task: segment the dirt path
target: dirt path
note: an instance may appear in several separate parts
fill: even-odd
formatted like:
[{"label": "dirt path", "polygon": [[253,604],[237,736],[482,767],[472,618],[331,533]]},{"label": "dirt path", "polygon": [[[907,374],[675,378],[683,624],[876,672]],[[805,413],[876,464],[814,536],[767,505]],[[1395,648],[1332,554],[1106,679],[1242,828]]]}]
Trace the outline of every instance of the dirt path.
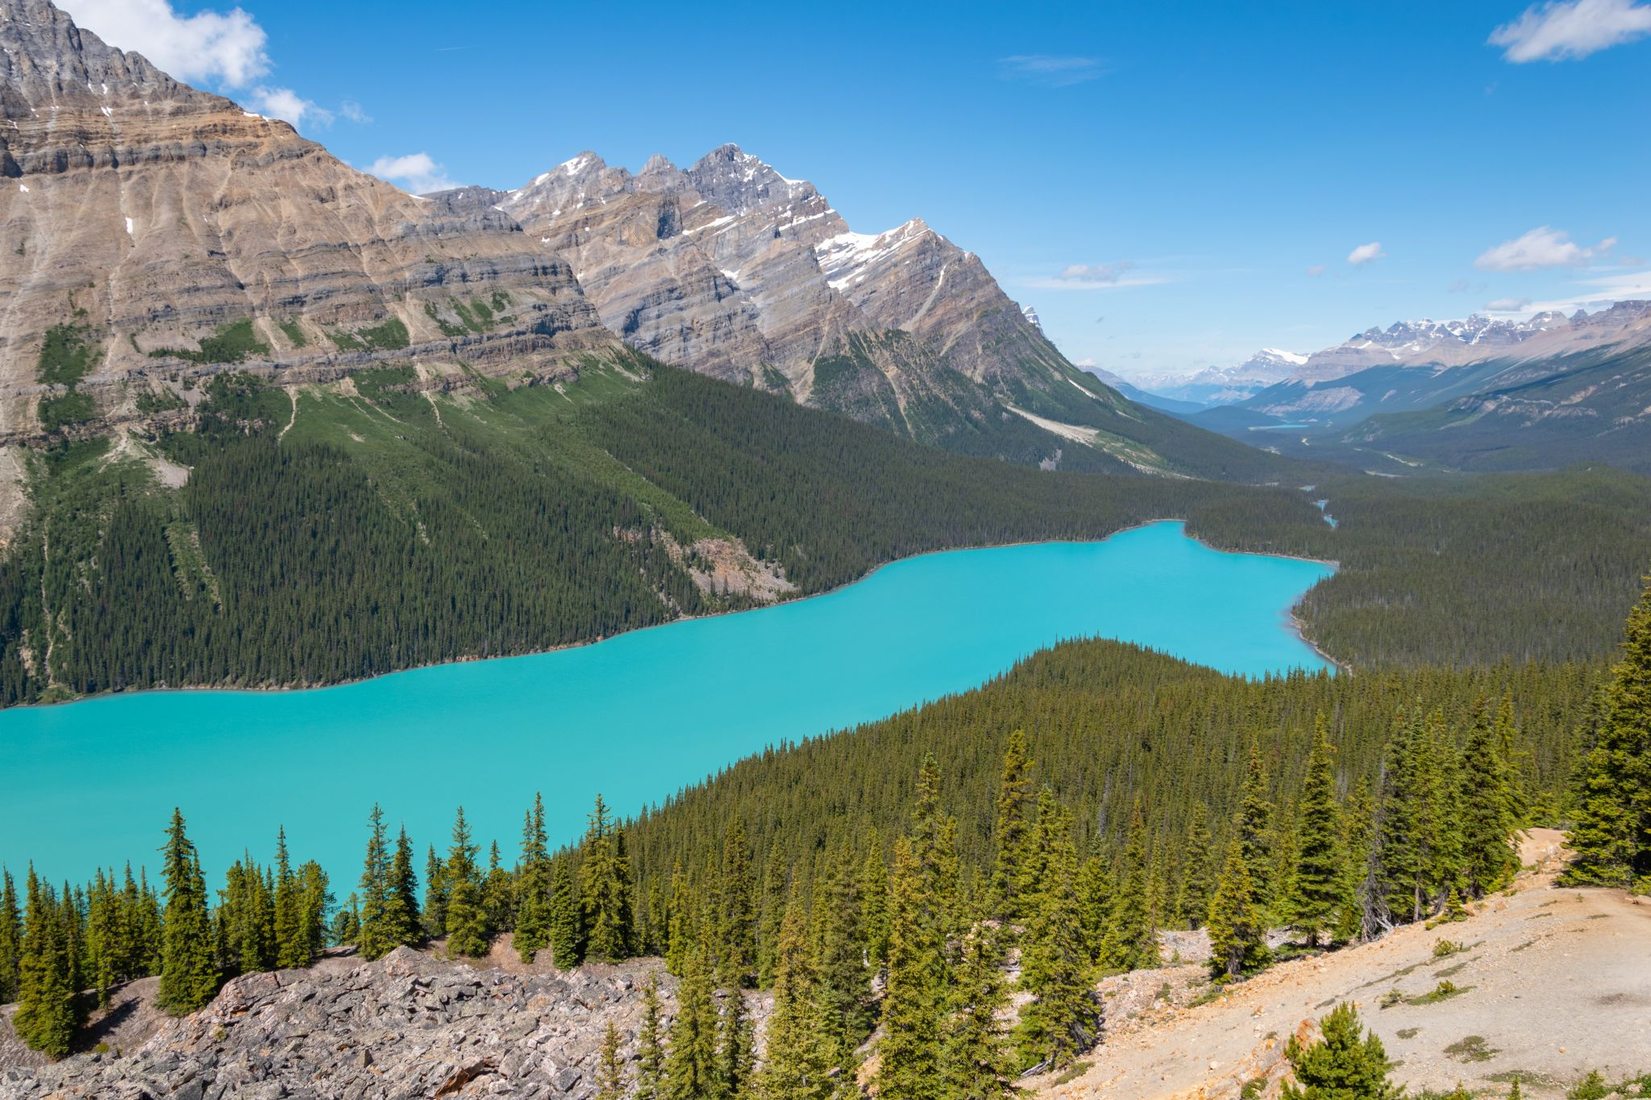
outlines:
[{"label": "dirt path", "polygon": [[[1521,1076],[1526,1097],[1558,1096],[1587,1071],[1596,1068],[1612,1080],[1651,1070],[1651,899],[1632,899],[1619,891],[1555,889],[1551,884],[1559,864],[1561,834],[1537,829],[1527,840],[1523,858],[1534,868],[1521,875],[1512,896],[1497,895],[1476,906],[1470,920],[1435,928],[1407,926],[1372,944],[1280,965],[1203,1006],[1157,1009],[1137,1024],[1122,1023],[1090,1058],[1090,1068],[1068,1083],[1040,1082],[1039,1094],[1049,1098],[1142,1100],[1236,1096],[1244,1081],[1280,1073],[1283,1041],[1338,1002],[1352,1000],[1398,1064],[1394,1077],[1412,1088],[1448,1089],[1459,1082],[1478,1095],[1504,1097],[1513,1073]],[[1412,998],[1432,991],[1445,979],[1463,991],[1434,1003],[1379,1006],[1390,989]],[[1186,981],[1186,967],[1129,976],[1133,984]],[[1434,958],[1434,946],[1447,938],[1466,948],[1447,958]]]}]

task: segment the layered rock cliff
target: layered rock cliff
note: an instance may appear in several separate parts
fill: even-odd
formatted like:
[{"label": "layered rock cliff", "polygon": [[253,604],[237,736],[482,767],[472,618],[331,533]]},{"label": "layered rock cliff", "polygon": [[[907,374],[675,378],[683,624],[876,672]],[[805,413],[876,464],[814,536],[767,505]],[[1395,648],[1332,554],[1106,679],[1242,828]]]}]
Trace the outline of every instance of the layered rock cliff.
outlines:
[{"label": "layered rock cliff", "polygon": [[[494,210],[445,211],[345,165],[282,122],[253,115],[226,99],[183,86],[137,55],[111,48],[45,0],[0,0],[0,256],[0,440],[38,433],[37,399],[69,387],[90,398],[93,418],[117,417],[184,376],[236,364],[281,370],[294,379],[329,375],[386,357],[460,360],[483,371],[554,370],[572,354],[612,344],[567,264],[527,239],[512,220]],[[91,352],[84,376],[45,384],[38,370],[47,332],[68,325]],[[468,309],[480,299],[484,318]]]}]

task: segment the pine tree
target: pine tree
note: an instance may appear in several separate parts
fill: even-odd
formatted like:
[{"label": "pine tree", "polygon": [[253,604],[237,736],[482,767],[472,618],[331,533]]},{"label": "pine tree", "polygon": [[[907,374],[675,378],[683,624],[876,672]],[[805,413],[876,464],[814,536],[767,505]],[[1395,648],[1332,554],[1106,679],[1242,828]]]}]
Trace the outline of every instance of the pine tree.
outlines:
[{"label": "pine tree", "polygon": [[1601,694],[1590,747],[1581,769],[1575,824],[1569,838],[1575,857],[1564,878],[1567,883],[1631,886],[1642,891],[1651,890],[1651,584],[1627,618],[1621,656]]},{"label": "pine tree", "polygon": [[1378,932],[1373,920],[1371,864],[1375,822],[1375,810],[1368,779],[1362,776],[1352,786],[1342,813],[1342,848],[1344,856],[1343,891],[1347,904],[1336,932],[1337,938],[1346,941],[1371,937]]},{"label": "pine tree", "polygon": [[616,961],[629,956],[632,942],[632,917],[630,869],[622,834],[609,818],[605,802],[599,793],[596,799],[582,847],[579,886],[583,910],[586,957],[604,961]]},{"label": "pine tree", "polygon": [[800,901],[794,897],[783,917],[777,949],[772,1009],[767,1026],[765,1060],[757,1081],[756,1094],[766,1100],[829,1100],[833,1089],[830,1074],[834,1062],[829,1041],[818,1012],[817,979],[811,968]]},{"label": "pine tree", "polygon": [[531,962],[538,951],[548,946],[550,939],[552,885],[542,795],[536,792],[533,807],[525,816],[521,852],[518,866],[517,906],[513,942],[523,962]]},{"label": "pine tree", "polygon": [[584,957],[584,937],[583,908],[578,889],[578,882],[567,856],[561,856],[554,861],[551,876],[551,890],[549,914],[549,939],[554,965],[560,970],[568,970],[580,965]]},{"label": "pine tree", "polygon": [[611,1018],[607,1023],[600,1051],[595,1081],[596,1087],[595,1100],[622,1100],[626,1091],[627,1075],[621,1053],[619,1034]]},{"label": "pine tree", "polygon": [[274,913],[276,949],[276,966],[283,968],[307,966],[312,961],[303,927],[302,899],[297,878],[293,871],[283,826],[278,828],[275,867]]},{"label": "pine tree", "polygon": [[1335,928],[1346,909],[1346,861],[1342,846],[1342,825],[1336,800],[1333,764],[1334,751],[1330,743],[1324,718],[1319,716],[1307,762],[1297,818],[1297,857],[1291,887],[1289,910],[1293,927],[1305,935],[1308,947],[1318,947],[1321,935]]},{"label": "pine tree", "polygon": [[717,967],[719,984],[738,988],[753,984],[756,977],[756,927],[755,894],[751,855],[740,820],[736,816],[730,822],[725,835],[714,908],[717,932]]},{"label": "pine tree", "polygon": [[889,896],[889,929],[887,975],[881,1018],[884,1031],[876,1080],[878,1095],[886,1100],[906,1100],[929,1097],[941,1071],[942,1024],[951,972],[947,952],[955,886],[955,854],[949,849],[953,827],[939,814],[938,780],[933,759],[928,757],[920,770],[911,837],[897,840]]},{"label": "pine tree", "polygon": [[1033,844],[1034,833],[1030,815],[1032,800],[1030,773],[1031,767],[1024,732],[1015,729],[1009,736],[1002,763],[997,794],[993,838],[995,851],[990,890],[993,912],[1007,919],[1015,919],[1024,915],[1025,907],[1021,896],[1034,873],[1036,850]]},{"label": "pine tree", "polygon": [[1419,709],[1399,716],[1386,746],[1378,808],[1379,818],[1373,862],[1375,889],[1372,902],[1374,921],[1378,928],[1421,919],[1428,910],[1431,893],[1426,768]]},{"label": "pine tree", "polygon": [[1032,1001],[1022,1009],[1016,1039],[1023,1066],[1061,1067],[1092,1046],[1099,1034],[1099,1014],[1089,976],[1088,960],[1083,941],[1077,890],[1078,870],[1069,817],[1047,787],[1039,796],[1036,842],[1040,854],[1039,875],[1026,899],[1028,915],[1021,956],[1021,988],[1032,994]]},{"label": "pine tree", "polygon": [[703,1100],[717,1095],[718,1077],[717,1050],[717,1017],[709,962],[703,949],[697,949],[689,955],[686,970],[678,989],[678,1012],[671,1026],[666,1064],[666,1095],[669,1100]]},{"label": "pine tree", "polygon": [[1260,968],[1265,963],[1266,953],[1264,923],[1251,886],[1242,835],[1235,829],[1211,904],[1208,920],[1211,948],[1212,978],[1231,979]]},{"label": "pine tree", "polygon": [[866,964],[860,892],[849,850],[846,846],[831,854],[825,869],[817,873],[810,919],[811,965],[817,988],[817,999],[821,1002],[833,1041],[841,1050],[854,1050],[869,1032],[872,1022],[869,999],[870,979]]},{"label": "pine tree", "polygon": [[22,939],[22,922],[14,879],[9,870],[0,870],[0,1004],[9,1003],[17,999],[19,989]]},{"label": "pine tree", "polygon": [[456,812],[451,844],[442,875],[447,894],[445,927],[448,957],[478,957],[487,954],[489,935],[481,887],[475,861],[476,851],[461,805]]},{"label": "pine tree", "polygon": [[498,842],[490,842],[488,868],[482,882],[482,901],[486,923],[490,936],[513,930],[513,914],[515,905],[513,879],[510,873],[502,867]]},{"label": "pine tree", "polygon": [[76,1007],[71,951],[59,904],[50,885],[41,885],[31,863],[26,880],[26,901],[21,948],[18,1006],[12,1025],[25,1044],[55,1060],[66,1056],[79,1023]]},{"label": "pine tree", "polygon": [[719,1096],[732,1098],[747,1095],[755,1067],[755,1042],[754,1029],[744,996],[738,987],[726,990],[717,1043],[716,1090]]},{"label": "pine tree", "polygon": [[1211,857],[1213,842],[1207,826],[1208,809],[1202,802],[1193,807],[1181,849],[1182,859],[1175,913],[1180,922],[1188,928],[1196,930],[1202,926],[1207,916],[1214,888]]},{"label": "pine tree", "polygon": [[879,972],[887,960],[889,933],[889,911],[888,907],[889,871],[883,856],[882,844],[874,831],[867,846],[865,858],[860,870],[859,883],[861,902],[861,915],[867,963],[874,973]]},{"label": "pine tree", "polygon": [[1461,811],[1460,830],[1462,838],[1462,883],[1468,898],[1479,898],[1501,887],[1519,870],[1519,860],[1514,838],[1516,819],[1511,814],[1510,781],[1508,770],[1497,743],[1488,707],[1480,709],[1463,748],[1459,800]]},{"label": "pine tree", "polygon": [[1102,949],[1102,964],[1109,969],[1130,970],[1156,966],[1160,960],[1155,930],[1150,917],[1150,870],[1147,849],[1147,830],[1141,804],[1137,798],[1130,817],[1128,839],[1122,861],[1122,870],[1116,881],[1109,907],[1107,930]]},{"label": "pine tree", "polygon": [[636,1100],[661,1100],[665,1096],[666,1078],[666,1060],[657,979],[651,976],[644,989],[642,1024],[638,1034]]},{"label": "pine tree", "polygon": [[386,926],[396,945],[417,946],[423,938],[412,843],[404,826],[399,829],[394,853],[391,859],[388,873],[386,899]]},{"label": "pine tree", "polygon": [[445,934],[448,891],[443,877],[443,865],[432,844],[427,848],[425,880],[425,897],[422,909],[422,922],[426,936],[434,938]]},{"label": "pine tree", "polygon": [[943,1057],[944,1094],[951,1100],[998,1100],[1015,1095],[1014,1052],[1000,1014],[1009,1000],[1002,969],[1004,952],[1000,928],[991,922],[977,921],[963,939],[953,990]]},{"label": "pine tree", "polygon": [[1243,855],[1256,904],[1263,910],[1269,909],[1273,903],[1274,889],[1271,858],[1274,850],[1273,821],[1274,808],[1269,796],[1270,785],[1258,740],[1252,739],[1244,780],[1241,791],[1237,830],[1243,847]]},{"label": "pine tree", "polygon": [[214,962],[213,937],[208,912],[206,890],[194,845],[188,840],[181,812],[175,808],[163,853],[164,910],[158,1006],[169,1013],[182,1014],[196,1010],[211,1000],[218,988],[219,974]]},{"label": "pine tree", "polygon": [[1294,1080],[1285,1084],[1282,1094],[1283,1100],[1399,1100],[1403,1091],[1389,1081],[1390,1064],[1381,1041],[1373,1034],[1365,1035],[1356,1010],[1351,1004],[1344,1003],[1336,1007],[1320,1021],[1323,1038],[1319,1043],[1305,1044],[1293,1035],[1286,1047],[1286,1056],[1291,1064]]},{"label": "pine tree", "polygon": [[301,865],[297,872],[300,917],[299,924],[301,938],[298,951],[304,960],[300,965],[308,965],[318,957],[325,945],[326,914],[333,902],[327,875],[317,861],[311,860]]},{"label": "pine tree", "polygon": [[375,960],[386,954],[399,944],[398,915],[392,912],[390,873],[391,867],[386,828],[381,807],[375,803],[369,815],[370,831],[358,893],[360,910],[357,948],[364,959]]}]

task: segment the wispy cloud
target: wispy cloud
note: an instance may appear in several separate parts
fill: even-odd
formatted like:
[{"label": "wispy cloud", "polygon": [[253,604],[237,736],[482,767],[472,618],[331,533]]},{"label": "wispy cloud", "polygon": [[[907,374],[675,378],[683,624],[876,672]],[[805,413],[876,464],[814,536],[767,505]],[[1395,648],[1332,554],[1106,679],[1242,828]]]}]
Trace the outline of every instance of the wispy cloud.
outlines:
[{"label": "wispy cloud", "polygon": [[1477,269],[1493,271],[1523,271],[1559,267],[1582,267],[1606,253],[1617,243],[1615,238],[1608,238],[1591,247],[1583,247],[1572,241],[1568,233],[1545,226],[1540,226],[1485,251],[1474,261]]},{"label": "wispy cloud", "polygon": [[1104,74],[1105,68],[1097,58],[1038,54],[1022,54],[1000,58],[998,62],[1000,76],[1005,79],[1018,80],[1053,87],[1065,87],[1092,81]]},{"label": "wispy cloud", "polygon": [[1495,313],[1521,313],[1531,305],[1531,298],[1500,298],[1486,303],[1484,308],[1486,312]]},{"label": "wispy cloud", "polygon": [[1362,266],[1384,258],[1386,254],[1379,240],[1355,246],[1347,256],[1347,263],[1354,266]]},{"label": "wispy cloud", "polygon": [[1526,9],[1518,19],[1494,29],[1488,43],[1504,48],[1504,59],[1516,63],[1581,59],[1599,51],[1651,34],[1651,6],[1634,0],[1553,0]]},{"label": "wispy cloud", "polygon": [[1327,269],[1326,265],[1322,264],[1313,264],[1306,269],[1306,273],[1309,277],[1316,278],[1322,277],[1326,273]]},{"label": "wispy cloud", "polygon": [[1066,290],[1106,290],[1164,284],[1172,281],[1169,275],[1140,271],[1134,262],[1125,260],[1099,264],[1070,264],[1055,275],[1035,277],[1023,281],[1025,285],[1039,289]]},{"label": "wispy cloud", "polygon": [[1572,284],[1575,289],[1574,293],[1546,300],[1527,301],[1519,312],[1527,313],[1555,311],[1568,313],[1580,309],[1595,310],[1620,301],[1651,299],[1651,269],[1581,279]]},{"label": "wispy cloud", "polygon": [[462,185],[447,176],[444,166],[436,161],[427,153],[422,151],[414,154],[379,157],[366,171],[394,183],[410,193],[421,194],[450,189]]},{"label": "wispy cloud", "polygon": [[349,122],[360,124],[370,124],[373,120],[358,101],[346,100],[339,105],[338,113]]}]

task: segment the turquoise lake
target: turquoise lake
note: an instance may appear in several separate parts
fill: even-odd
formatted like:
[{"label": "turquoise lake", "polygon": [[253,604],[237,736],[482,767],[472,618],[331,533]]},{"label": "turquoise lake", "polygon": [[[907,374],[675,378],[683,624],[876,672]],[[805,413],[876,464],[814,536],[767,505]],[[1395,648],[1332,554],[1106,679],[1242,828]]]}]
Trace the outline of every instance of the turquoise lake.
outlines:
[{"label": "turquoise lake", "polygon": [[1243,676],[1327,666],[1289,627],[1289,608],[1332,567],[1302,560],[1218,552],[1188,538],[1180,524],[1163,521],[1092,543],[1053,543],[939,553],[896,562],[837,592],[756,611],[677,623],[541,655],[437,666],[322,690],[145,692],[0,712],[0,755],[6,776],[0,806],[0,860],[19,873],[30,858],[47,878],[85,880],[96,865],[156,864],[171,807],[181,805],[212,882],[247,844],[260,862],[270,859],[277,826],[284,823],[294,859],[319,858],[345,898],[359,872],[369,808],[380,801],[392,826],[405,822],[421,855],[427,842],[445,848],[455,805],[462,804],[482,845],[498,838],[507,865],[513,862],[524,808],[543,790],[553,843],[576,837],[597,791],[626,815],[778,740],[800,738],[874,719],[981,684],[1030,653],[1065,639],[1100,636],[1138,643]]}]

